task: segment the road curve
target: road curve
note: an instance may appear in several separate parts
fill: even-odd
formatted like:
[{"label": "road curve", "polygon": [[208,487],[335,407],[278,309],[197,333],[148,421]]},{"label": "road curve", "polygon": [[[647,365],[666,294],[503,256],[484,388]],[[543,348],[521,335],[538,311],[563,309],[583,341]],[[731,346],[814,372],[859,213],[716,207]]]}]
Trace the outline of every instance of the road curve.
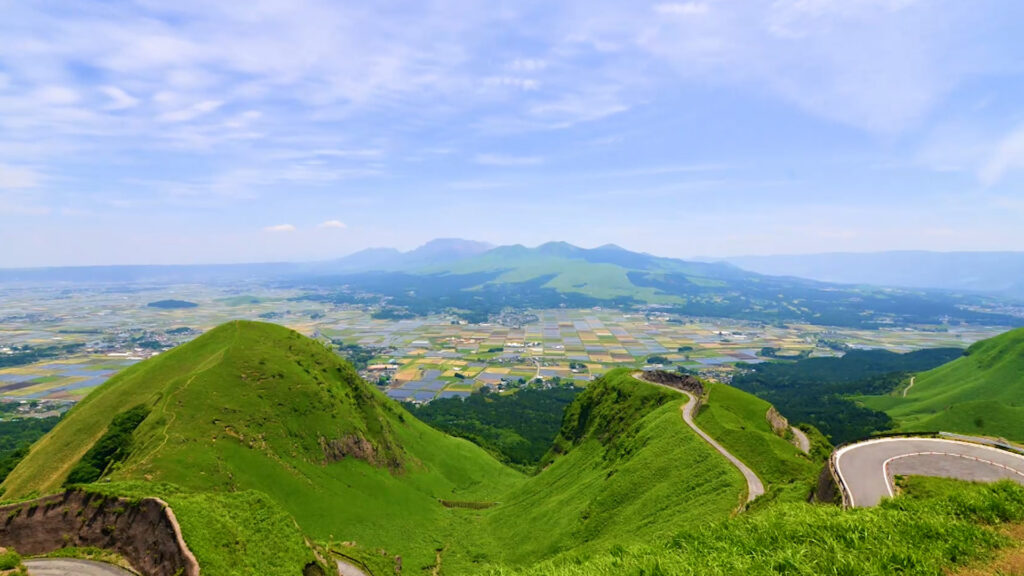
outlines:
[{"label": "road curve", "polygon": [[765,493],[764,485],[757,475],[747,466],[696,425],[693,419],[693,413],[696,402],[696,398],[688,392],[670,386],[648,381],[639,376],[634,375],[635,378],[646,383],[662,387],[687,396],[687,402],[681,408],[681,415],[684,422],[717,451],[733,464],[743,475],[747,484],[747,495],[746,502],[750,502]]},{"label": "road curve", "polygon": [[793,435],[795,441],[795,445],[805,454],[809,454],[811,446],[808,436],[801,430],[795,426],[791,426],[790,429]]},{"label": "road curve", "polygon": [[40,559],[28,559],[23,562],[27,569],[30,576],[134,576],[134,573],[114,565],[93,561],[65,558],[44,558]]},{"label": "road curve", "polygon": [[1024,456],[987,446],[960,441],[935,438],[917,438],[910,437],[877,439],[844,446],[835,452],[833,462],[847,505],[854,507],[867,507],[877,505],[884,498],[894,496],[893,479],[895,475],[913,475],[936,476],[975,481],[991,482],[1002,479],[1011,479],[1024,485]]}]

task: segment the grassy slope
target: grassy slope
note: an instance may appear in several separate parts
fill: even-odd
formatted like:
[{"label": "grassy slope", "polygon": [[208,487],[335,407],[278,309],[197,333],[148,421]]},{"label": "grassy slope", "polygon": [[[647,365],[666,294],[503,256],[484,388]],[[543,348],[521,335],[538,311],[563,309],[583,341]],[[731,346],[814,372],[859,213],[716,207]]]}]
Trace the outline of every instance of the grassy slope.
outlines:
[{"label": "grassy slope", "polygon": [[797,503],[780,503],[769,508],[712,525],[681,529],[673,539],[636,546],[623,547],[581,562],[570,559],[557,559],[521,570],[494,570],[494,576],[590,576],[691,575],[722,576],[740,574],[755,576],[784,574],[805,575],[880,576],[894,574],[929,576],[948,573],[947,568],[988,556],[992,550],[1010,543],[996,528],[1000,523],[1024,521],[1024,487],[1008,482],[990,485],[964,485],[940,490],[941,495],[921,498],[899,498],[872,508],[845,511],[837,507]]},{"label": "grassy slope", "polygon": [[630,378],[628,370],[615,370],[588,388],[568,410],[558,445],[565,454],[557,457],[545,470],[505,496],[501,505],[482,514],[466,530],[486,537],[475,542],[473,551],[454,548],[445,557],[445,566],[454,566],[457,573],[478,571],[481,564],[525,565],[556,554],[584,557],[613,547],[667,536],[684,525],[705,523],[728,517],[738,503],[744,487],[740,473],[681,422],[679,409],[684,400],[682,396]]},{"label": "grassy slope", "polygon": [[887,412],[903,430],[939,430],[1007,437],[1013,440],[1024,441],[1024,329],[1017,329],[988,340],[978,342],[969,348],[966,356],[917,376],[906,398],[898,395],[860,398],[869,407]]},{"label": "grassy slope", "polygon": [[[123,372],[75,407],[53,432],[38,443],[4,484],[6,498],[57,491],[70,468],[101,434],[115,413],[140,403],[154,407],[137,431],[135,448],[125,463],[110,475],[114,481],[148,480],[156,495],[187,502],[180,494],[222,494],[251,489],[265,494],[296,519],[304,532],[318,540],[353,540],[366,550],[383,548],[415,565],[431,563],[436,542],[443,541],[450,513],[436,499],[491,499],[521,480],[521,475],[503,466],[474,444],[434,431],[360,381],[349,365],[318,343],[279,326],[237,322],[220,327],[189,344]],[[380,457],[403,461],[405,470],[399,473],[352,458],[327,464],[319,438],[334,439],[356,434],[368,439]],[[218,546],[195,532],[186,536],[201,561],[214,561]],[[162,489],[164,483],[175,486],[174,490]]]},{"label": "grassy slope", "polygon": [[770,404],[750,394],[724,384],[706,383],[708,398],[695,421],[702,429],[716,439],[728,450],[755,471],[765,484],[767,492],[764,498],[791,501],[805,501],[813,488],[822,464],[803,454],[791,443],[773,432],[765,417]]},{"label": "grassy slope", "polygon": [[615,264],[590,262],[580,259],[561,256],[509,250],[490,253],[442,267],[431,268],[426,271],[462,274],[490,271],[505,271],[493,281],[499,283],[519,283],[545,276],[554,276],[544,286],[563,292],[576,292],[597,298],[634,297],[640,300],[658,303],[671,303],[681,301],[676,297],[662,294],[651,288],[635,286],[627,276],[629,269]]}]

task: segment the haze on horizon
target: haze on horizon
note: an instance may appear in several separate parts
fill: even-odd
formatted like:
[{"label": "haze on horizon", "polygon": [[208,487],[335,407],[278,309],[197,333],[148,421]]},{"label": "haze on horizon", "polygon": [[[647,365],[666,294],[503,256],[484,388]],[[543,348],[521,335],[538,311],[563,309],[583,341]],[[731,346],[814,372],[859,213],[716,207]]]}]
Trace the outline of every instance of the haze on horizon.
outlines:
[{"label": "haze on horizon", "polygon": [[586,247],[614,243],[633,250],[674,257],[888,250],[1024,250],[1024,46],[1018,36],[1024,5],[1015,1],[825,0],[516,3],[392,2],[361,6],[331,2],[267,0],[243,6],[204,2],[0,2],[0,209],[0,266],[259,262],[331,259],[374,245],[410,249],[436,237],[460,237],[502,244],[563,240]]}]

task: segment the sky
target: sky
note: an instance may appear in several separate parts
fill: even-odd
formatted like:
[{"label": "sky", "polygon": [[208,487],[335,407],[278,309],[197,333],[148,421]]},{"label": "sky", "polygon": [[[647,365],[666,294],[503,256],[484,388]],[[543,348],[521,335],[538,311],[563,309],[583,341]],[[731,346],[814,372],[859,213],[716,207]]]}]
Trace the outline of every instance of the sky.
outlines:
[{"label": "sky", "polygon": [[244,3],[185,0],[88,1],[0,0],[0,262],[0,266],[202,263],[330,259],[370,246],[414,247],[436,237],[458,237],[503,244],[565,240],[584,247],[615,243],[630,249],[677,257],[890,250],[1024,250],[1024,3],[1017,0],[699,0],[682,2],[530,1],[382,1],[252,0]]}]

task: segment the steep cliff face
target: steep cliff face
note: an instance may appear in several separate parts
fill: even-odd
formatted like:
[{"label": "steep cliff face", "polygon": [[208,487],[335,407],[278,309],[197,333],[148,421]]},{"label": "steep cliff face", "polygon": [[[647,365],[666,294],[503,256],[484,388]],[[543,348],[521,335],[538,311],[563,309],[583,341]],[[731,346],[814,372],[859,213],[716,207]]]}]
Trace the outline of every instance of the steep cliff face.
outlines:
[{"label": "steep cliff face", "polygon": [[64,493],[26,502],[0,507],[0,545],[14,549],[25,555],[45,554],[66,547],[96,547],[115,551],[125,557],[137,572],[150,576],[199,575],[199,566],[183,539],[172,510],[160,500],[151,498],[133,501],[72,490]]}]

